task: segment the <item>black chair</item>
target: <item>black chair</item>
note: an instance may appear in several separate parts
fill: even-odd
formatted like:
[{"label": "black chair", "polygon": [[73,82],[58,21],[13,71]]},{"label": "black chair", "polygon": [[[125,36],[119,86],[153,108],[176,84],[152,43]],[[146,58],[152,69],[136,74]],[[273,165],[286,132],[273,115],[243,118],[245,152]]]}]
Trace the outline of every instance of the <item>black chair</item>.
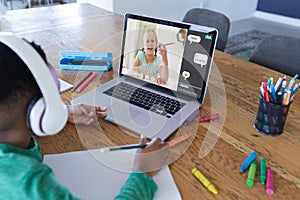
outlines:
[{"label": "black chair", "polygon": [[215,11],[199,8],[193,8],[188,11],[185,15],[182,21],[184,22],[201,25],[213,27],[217,29],[219,33],[217,42],[216,49],[223,51],[224,51],[227,43],[229,33],[230,25],[230,21],[228,17],[221,13]]},{"label": "black chair", "polygon": [[296,74],[300,74],[300,39],[295,38],[287,36],[279,35],[273,35],[262,40],[256,47],[254,51],[249,60],[250,61],[266,67],[288,75],[293,76]]}]

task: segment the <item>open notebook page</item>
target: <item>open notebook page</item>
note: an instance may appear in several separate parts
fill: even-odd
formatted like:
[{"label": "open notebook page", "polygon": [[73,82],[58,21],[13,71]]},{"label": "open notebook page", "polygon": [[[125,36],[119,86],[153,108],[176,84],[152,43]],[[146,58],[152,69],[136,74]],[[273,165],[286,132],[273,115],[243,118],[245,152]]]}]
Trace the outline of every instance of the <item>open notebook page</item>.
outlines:
[{"label": "open notebook page", "polygon": [[73,87],[73,85],[65,81],[58,78],[58,79],[60,83],[60,93],[61,93]]},{"label": "open notebook page", "polygon": [[[97,150],[91,150],[89,151],[81,151],[61,154],[45,155],[44,158],[44,163],[51,167],[60,183],[68,187],[72,193],[85,200],[97,200],[101,199],[108,200],[112,200],[119,193],[121,188],[126,181],[130,173],[114,169],[113,164],[111,166],[108,160],[105,164],[97,159]],[[164,167],[156,176],[152,177],[158,186],[158,189],[156,193],[155,199],[160,200],[171,199],[173,200],[182,199],[168,167]],[[104,153],[109,157],[111,161],[115,162],[116,160],[124,151],[117,151],[112,153]],[[126,162],[123,166],[129,166],[132,160],[125,158]],[[126,155],[134,155],[133,153]],[[119,160],[119,164],[121,164]]]}]

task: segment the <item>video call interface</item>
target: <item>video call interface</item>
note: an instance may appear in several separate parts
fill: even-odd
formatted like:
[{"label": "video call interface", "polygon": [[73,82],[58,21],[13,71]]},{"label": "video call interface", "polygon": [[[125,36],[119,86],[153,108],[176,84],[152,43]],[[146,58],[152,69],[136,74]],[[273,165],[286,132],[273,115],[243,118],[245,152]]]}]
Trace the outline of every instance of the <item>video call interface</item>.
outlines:
[{"label": "video call interface", "polygon": [[[168,24],[156,23],[128,18],[127,21],[125,38],[123,38],[123,57],[121,61],[122,67],[121,74],[136,78],[162,87],[200,99],[203,95],[204,90],[206,86],[211,64],[211,56],[213,52],[213,45],[217,35],[215,31],[207,33],[207,29],[200,30],[198,25],[195,31],[192,26],[184,24],[175,24],[175,26]],[[165,51],[159,52],[158,48],[159,43]],[[164,69],[168,69],[168,74],[164,74]]]}]

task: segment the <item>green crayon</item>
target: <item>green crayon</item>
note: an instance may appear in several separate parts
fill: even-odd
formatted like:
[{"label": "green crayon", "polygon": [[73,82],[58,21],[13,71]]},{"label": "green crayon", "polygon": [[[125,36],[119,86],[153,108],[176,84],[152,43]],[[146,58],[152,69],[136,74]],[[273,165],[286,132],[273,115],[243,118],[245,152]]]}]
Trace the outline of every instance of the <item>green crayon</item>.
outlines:
[{"label": "green crayon", "polygon": [[251,163],[250,168],[248,174],[248,176],[246,182],[247,186],[252,187],[254,183],[254,179],[256,170],[256,162],[255,160]]},{"label": "green crayon", "polygon": [[263,186],[264,184],[265,186],[266,178],[266,160],[263,158],[261,158],[260,161],[260,180]]}]

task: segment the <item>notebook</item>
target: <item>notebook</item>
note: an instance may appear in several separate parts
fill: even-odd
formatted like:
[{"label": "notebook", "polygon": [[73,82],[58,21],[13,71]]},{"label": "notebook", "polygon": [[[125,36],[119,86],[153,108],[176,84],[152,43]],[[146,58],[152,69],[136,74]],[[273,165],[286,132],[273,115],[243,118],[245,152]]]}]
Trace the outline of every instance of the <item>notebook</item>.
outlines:
[{"label": "notebook", "polygon": [[[44,163],[48,165],[53,171],[58,181],[63,185],[70,189],[71,193],[85,200],[111,200],[120,193],[122,187],[128,178],[130,172],[132,171],[133,161],[135,153],[127,151],[121,151],[109,152],[104,154],[97,150],[81,151],[58,154],[44,155]],[[171,174],[168,166],[161,169],[153,178],[158,187],[157,191],[154,198],[156,200],[163,200],[168,199],[177,200],[181,200],[181,196]]]},{"label": "notebook", "polygon": [[218,33],[215,28],[202,26],[180,22],[171,21],[150,17],[131,14],[126,14],[124,18],[124,28],[120,59],[119,76],[101,85],[95,89],[78,97],[71,101],[72,104],[79,103],[84,103],[90,105],[99,105],[108,107],[107,120],[126,128],[138,134],[143,134],[149,138],[153,138],[158,137],[164,140],[168,137],[182,125],[189,122],[199,115],[199,107],[203,104],[205,96]]}]

